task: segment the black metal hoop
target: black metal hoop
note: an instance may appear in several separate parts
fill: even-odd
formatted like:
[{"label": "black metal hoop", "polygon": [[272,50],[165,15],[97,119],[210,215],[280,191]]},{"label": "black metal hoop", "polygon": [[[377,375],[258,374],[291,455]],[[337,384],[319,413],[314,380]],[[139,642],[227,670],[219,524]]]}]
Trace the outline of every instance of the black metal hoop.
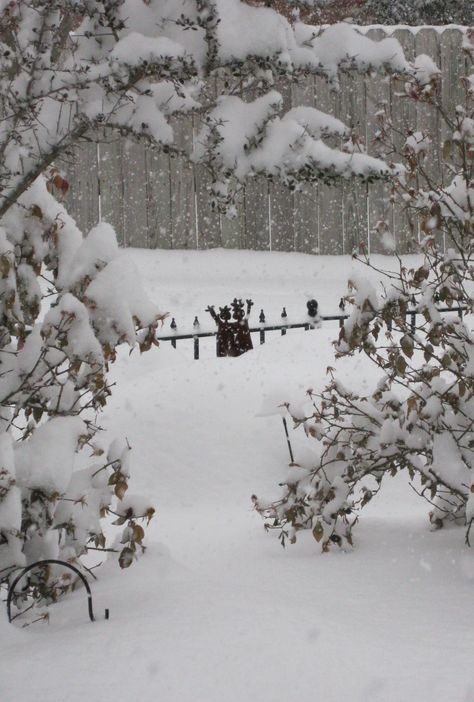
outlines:
[{"label": "black metal hoop", "polygon": [[[36,567],[51,564],[57,564],[68,568],[75,572],[81,579],[86,589],[88,597],[88,613],[91,622],[95,621],[92,602],[92,595],[89,583],[83,573],[78,568],[67,562],[54,559],[44,559],[36,562],[22,569],[18,576],[13,581],[9,588],[7,600],[7,612],[9,624],[12,622],[11,611],[11,603],[16,586],[23,576],[28,572]],[[109,610],[105,609],[105,618],[109,619]]]}]

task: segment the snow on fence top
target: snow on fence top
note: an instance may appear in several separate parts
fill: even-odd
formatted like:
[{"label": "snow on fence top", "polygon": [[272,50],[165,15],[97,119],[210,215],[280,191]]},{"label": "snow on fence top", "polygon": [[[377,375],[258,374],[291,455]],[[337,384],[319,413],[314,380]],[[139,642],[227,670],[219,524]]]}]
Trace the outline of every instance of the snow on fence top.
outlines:
[{"label": "snow on fence top", "polygon": [[[101,218],[111,223],[125,246],[193,249],[218,247],[330,254],[350,253],[358,242],[364,242],[371,252],[388,252],[382,235],[373,230],[377,221],[384,219],[396,236],[393,245],[400,254],[411,251],[419,235],[407,217],[390,203],[386,186],[381,182],[369,184],[348,180],[337,185],[307,184],[298,192],[290,192],[285,186],[254,177],[240,194],[234,221],[211,210],[209,202],[210,176],[198,162],[206,139],[206,125],[190,116],[178,119],[173,125],[177,146],[195,154],[195,164],[103,132],[99,145],[86,142],[80,145],[74,163],[67,166],[72,185],[68,203],[80,227],[87,230]],[[334,119],[311,112],[313,136],[324,129],[336,145],[344,135],[343,123],[364,138],[370,155],[377,156],[372,143],[377,127],[376,113],[382,104],[389,111],[395,129],[403,129],[408,123],[412,129],[429,134],[432,143],[430,168],[435,175],[442,167],[442,144],[447,135],[434,110],[427,104],[397,99],[398,87],[393,79],[341,73],[339,93],[332,91],[323,76],[298,77],[297,81],[279,80],[275,86],[278,96],[276,110],[282,103],[286,116],[277,123],[275,129],[285,129],[285,119],[295,128],[307,108],[316,108],[322,113],[329,113]],[[393,38],[400,42],[407,62],[422,54],[432,58],[441,71],[441,101],[450,113],[464,97],[459,77],[467,72],[461,48],[465,28],[455,27],[361,27],[368,37],[382,42],[361,52],[360,62],[370,62],[370,50],[374,61],[392,60],[401,67],[402,59]],[[328,74],[331,78],[331,50],[335,65],[341,61],[341,44],[312,40],[312,55],[324,54]],[[249,114],[239,109],[242,101],[236,96],[217,104],[216,113],[231,114],[237,127]],[[233,159],[239,134],[236,128],[219,153],[224,162]],[[255,155],[240,159],[237,167],[243,175],[255,167]],[[277,138],[268,140],[265,167],[270,163]],[[430,62],[425,58],[417,63],[420,74]],[[210,87],[218,95],[220,77]],[[299,44],[304,38],[297,26],[295,33]],[[169,104],[177,97],[169,93]],[[271,94],[262,98],[268,104]],[[159,88],[166,93],[166,84]],[[185,97],[192,104],[192,95]]]}]

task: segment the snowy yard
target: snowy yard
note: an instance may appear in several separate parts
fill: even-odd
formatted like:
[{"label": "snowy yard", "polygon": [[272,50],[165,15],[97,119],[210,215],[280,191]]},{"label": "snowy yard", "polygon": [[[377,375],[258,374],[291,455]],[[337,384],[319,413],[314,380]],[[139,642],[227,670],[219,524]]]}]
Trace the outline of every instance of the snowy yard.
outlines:
[{"label": "snowy yard", "polygon": [[[0,169],[0,541],[0,702],[300,702],[474,702],[474,632],[470,619],[474,581],[474,519],[474,35],[469,0],[422,0],[423,12],[385,0],[341,0],[119,0],[97,1],[4,0],[0,5],[1,164]],[[309,329],[314,298],[323,317],[337,314],[350,280],[353,309],[340,331],[337,319]],[[251,347],[242,304],[235,302],[231,325],[227,308],[234,298],[246,301],[255,348],[239,357],[217,357],[213,318],[219,325],[218,353]],[[86,595],[60,564],[76,564],[91,576],[95,622]],[[298,428],[287,443],[281,417],[285,403]],[[276,327],[285,308],[286,334],[268,330],[261,346],[259,322]],[[344,255],[355,250],[373,253],[367,268]],[[382,297],[374,291],[388,267],[390,287]],[[168,342],[171,320],[187,341]],[[204,335],[196,361],[196,326]],[[414,493],[429,492],[431,506]]]},{"label": "snowy yard", "polygon": [[[355,551],[324,554],[309,533],[300,537],[296,545],[283,550],[274,534],[267,535],[249,500],[252,493],[275,497],[289,458],[279,415],[258,416],[262,409],[294,397],[304,399],[305,389],[323,384],[327,365],[334,365],[330,345],[338,326],[325,325],[321,330],[268,334],[267,344],[237,359],[215,359],[211,342],[204,348],[200,362],[193,361],[191,345],[183,343],[174,351],[168,342],[144,355],[122,353],[113,373],[118,385],[102,422],[114,434],[127,436],[133,448],[132,490],[150,496],[158,511],[147,532],[148,552],[138,563],[122,574],[115,562],[104,565],[93,587],[94,603],[99,621],[91,625],[87,618],[85,593],[80,590],[52,609],[50,625],[40,624],[21,630],[7,624],[5,615],[0,622],[0,701],[71,702],[102,701],[220,702],[318,700],[326,702],[471,702],[474,698],[474,634],[470,618],[474,580],[474,553],[464,546],[464,530],[445,529],[431,534],[427,517],[428,508],[401,478],[394,479],[364,511],[355,534]],[[353,264],[348,258],[222,251],[198,252],[131,251],[152,298],[176,318],[182,329],[198,315],[204,327],[207,304],[225,305],[235,296],[254,298],[254,321],[263,306],[269,322],[277,320],[284,305],[292,322],[302,320],[309,295],[320,300],[323,313],[336,312]],[[373,385],[373,371],[362,357],[338,363],[338,372],[361,388]],[[291,435],[297,460],[309,447],[300,430]],[[104,607],[110,607],[110,622],[102,621]]]}]

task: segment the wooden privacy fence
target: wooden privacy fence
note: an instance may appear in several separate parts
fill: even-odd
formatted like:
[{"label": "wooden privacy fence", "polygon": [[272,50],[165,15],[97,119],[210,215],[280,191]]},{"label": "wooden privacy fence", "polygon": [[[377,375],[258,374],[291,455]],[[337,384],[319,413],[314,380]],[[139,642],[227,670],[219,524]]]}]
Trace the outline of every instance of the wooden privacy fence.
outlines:
[{"label": "wooden privacy fence", "polygon": [[[293,193],[281,185],[254,178],[246,185],[239,201],[237,218],[232,220],[211,211],[208,198],[209,175],[203,168],[117,136],[106,141],[81,143],[73,163],[66,166],[72,186],[67,205],[80,226],[85,232],[101,218],[115,226],[121,245],[148,248],[204,249],[216,247],[329,254],[350,253],[359,242],[364,242],[370,252],[386,252],[386,247],[375,227],[380,220],[386,220],[399,253],[411,252],[418,238],[417,228],[398,205],[391,204],[387,184],[377,183],[368,186],[354,180],[330,186],[324,184],[304,185],[301,191]],[[377,155],[373,140],[377,130],[376,113],[384,103],[396,130],[405,133],[407,126],[428,134],[432,142],[427,171],[434,175],[442,174],[442,144],[448,134],[437,113],[431,106],[398,96],[400,83],[383,76],[364,77],[355,73],[341,75],[341,92],[333,93],[322,78],[310,76],[295,82],[278,83],[275,88],[283,94],[285,110],[299,104],[312,106],[338,117],[365,139],[370,154]],[[463,33],[461,28],[443,28],[399,28],[389,32],[389,28],[369,28],[367,34],[377,40],[391,35],[399,40],[408,59],[422,53],[430,55],[441,69],[441,101],[447,112],[453,114],[456,105],[463,103],[465,94],[460,80],[467,70],[461,48]],[[181,119],[175,129],[178,146],[190,148],[200,128],[198,116]],[[403,146],[404,136],[396,134],[398,148]]]}]

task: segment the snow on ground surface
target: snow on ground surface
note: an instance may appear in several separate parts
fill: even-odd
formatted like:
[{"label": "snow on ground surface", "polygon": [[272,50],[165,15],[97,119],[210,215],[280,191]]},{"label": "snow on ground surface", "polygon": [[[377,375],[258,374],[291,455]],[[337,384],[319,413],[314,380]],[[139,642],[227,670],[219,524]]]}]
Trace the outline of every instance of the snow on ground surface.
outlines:
[{"label": "snow on ground surface", "polygon": [[[215,359],[210,345],[199,362],[192,360],[192,348],[184,342],[174,351],[167,343],[143,356],[122,354],[113,372],[118,386],[102,423],[114,434],[126,434],[133,447],[133,491],[145,493],[156,505],[158,513],[148,529],[148,553],[123,574],[114,562],[107,563],[92,586],[98,622],[88,622],[85,592],[81,589],[52,609],[50,625],[40,624],[21,630],[0,620],[0,701],[5,702],[69,702],[102,701],[220,702],[318,700],[326,702],[472,702],[474,698],[474,632],[470,616],[474,586],[474,551],[465,548],[463,530],[428,531],[427,505],[414,495],[403,477],[392,480],[366,509],[355,532],[356,547],[352,552],[323,555],[310,535],[304,534],[295,546],[283,550],[274,535],[265,535],[260,518],[251,510],[250,495],[275,496],[289,458],[279,415],[258,416],[263,404],[303,396],[306,389],[324,383],[326,366],[333,363],[330,342],[337,332],[333,325],[318,330],[268,334],[268,343],[238,359]],[[326,313],[335,312],[352,264],[349,259],[273,253],[136,251],[131,252],[156,302],[187,324],[210,303],[226,304],[235,296],[252,296],[257,306],[278,317],[283,305],[296,317],[305,312],[306,295],[316,296]],[[371,387],[374,373],[363,357],[338,363],[339,374],[359,387]],[[292,436],[296,458],[308,449],[308,441],[297,431]],[[110,608],[110,622],[102,621],[105,606]]]},{"label": "snow on ground surface", "polygon": [[[219,306],[229,304],[234,297],[252,298],[255,304],[250,321],[251,325],[258,326],[258,316],[261,308],[265,309],[267,324],[281,323],[282,306],[286,307],[289,322],[300,322],[306,319],[306,301],[313,297],[319,301],[321,314],[338,314],[339,299],[347,293],[347,281],[353,272],[364,275],[375,283],[380,276],[347,256],[313,256],[299,253],[257,252],[222,250],[196,251],[167,251],[151,252],[141,249],[129,249],[131,254],[142,275],[144,287],[160,307],[176,319],[179,331],[190,332],[195,315],[199,318],[202,328],[214,330],[215,326],[205,309],[210,303]],[[374,255],[372,262],[385,269],[398,270],[398,264],[395,258]],[[421,260],[415,256],[405,256],[404,261],[411,266]],[[169,325],[165,324],[165,330],[169,331]]]}]

